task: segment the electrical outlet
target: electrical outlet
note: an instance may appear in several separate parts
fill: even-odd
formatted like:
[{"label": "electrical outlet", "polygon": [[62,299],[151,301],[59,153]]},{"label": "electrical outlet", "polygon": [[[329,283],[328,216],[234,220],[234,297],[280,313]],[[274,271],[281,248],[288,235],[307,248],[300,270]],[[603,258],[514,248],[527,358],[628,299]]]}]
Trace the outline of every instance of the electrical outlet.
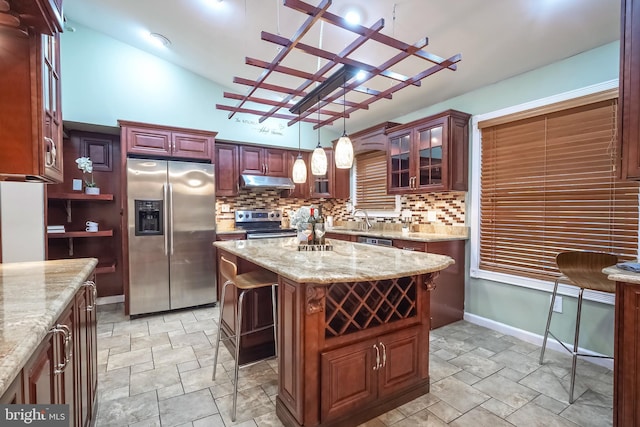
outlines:
[{"label": "electrical outlet", "polygon": [[553,311],[555,312],[562,313],[563,311],[563,297],[557,295],[554,301]]},{"label": "electrical outlet", "polygon": [[226,213],[230,212],[230,205],[228,204],[222,204],[221,207],[221,211],[222,213]]},{"label": "electrical outlet", "polygon": [[433,222],[437,221],[437,212],[434,210],[429,210],[427,213],[427,219],[429,222]]}]

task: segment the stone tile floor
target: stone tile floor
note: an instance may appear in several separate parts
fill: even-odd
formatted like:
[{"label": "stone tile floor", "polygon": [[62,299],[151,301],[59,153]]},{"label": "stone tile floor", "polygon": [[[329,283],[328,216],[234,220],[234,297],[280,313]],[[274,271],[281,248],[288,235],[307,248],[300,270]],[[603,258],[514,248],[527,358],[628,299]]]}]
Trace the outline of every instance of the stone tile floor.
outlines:
[{"label": "stone tile floor", "polygon": [[[150,427],[154,426],[211,427],[236,425],[244,427],[282,426],[275,414],[275,399],[277,392],[277,365],[275,359],[240,369],[237,422],[230,422],[233,359],[222,345],[215,383],[211,380],[213,352],[219,308],[205,308],[145,317],[131,320],[124,315],[122,303],[98,306],[98,362],[99,374],[97,427],[110,426]],[[583,360],[579,361],[576,382],[576,401],[569,406],[568,394],[570,359],[566,353],[547,350],[544,365],[538,365],[540,347],[464,321],[433,330],[430,336],[431,354],[430,358],[431,392],[365,423],[359,427],[471,426],[475,427],[526,426],[589,426],[600,427],[612,425],[613,380],[611,371]]]}]

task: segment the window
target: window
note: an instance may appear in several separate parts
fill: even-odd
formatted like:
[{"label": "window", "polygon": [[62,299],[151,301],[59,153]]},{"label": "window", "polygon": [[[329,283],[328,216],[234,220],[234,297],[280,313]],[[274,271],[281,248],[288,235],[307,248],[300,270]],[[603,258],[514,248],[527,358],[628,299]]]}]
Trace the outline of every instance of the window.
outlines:
[{"label": "window", "polygon": [[396,196],[387,194],[387,173],[386,152],[380,151],[375,151],[356,156],[355,179],[355,199],[357,208],[375,210],[395,210]]},{"label": "window", "polygon": [[622,260],[636,259],[638,247],[638,183],[618,180],[616,168],[616,149],[617,99],[601,95],[595,103],[592,99],[580,101],[587,105],[577,105],[573,100],[569,107],[545,109],[534,114],[519,115],[508,121],[503,118],[479,123],[482,137],[481,148],[482,156],[480,194],[480,231],[478,263],[481,270],[545,280],[554,280],[558,273],[555,264],[555,256],[563,250],[591,250],[615,253]]}]

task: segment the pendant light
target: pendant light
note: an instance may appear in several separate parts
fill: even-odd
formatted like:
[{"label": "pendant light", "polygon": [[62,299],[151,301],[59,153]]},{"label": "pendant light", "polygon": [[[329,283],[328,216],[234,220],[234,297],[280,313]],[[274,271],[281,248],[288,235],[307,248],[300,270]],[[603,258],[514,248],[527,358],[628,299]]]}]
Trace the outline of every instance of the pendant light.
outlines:
[{"label": "pendant light", "polygon": [[294,183],[299,184],[305,183],[307,178],[307,168],[305,163],[301,155],[300,146],[301,134],[300,130],[301,126],[301,120],[298,121],[299,133],[299,152],[297,157],[294,163],[292,173],[292,178]]},{"label": "pendant light", "polygon": [[317,176],[324,176],[327,172],[328,161],[327,158],[326,153],[320,144],[320,100],[318,97],[318,105],[317,109],[318,113],[318,141],[317,145],[312,154],[311,161],[311,167],[312,175]]},{"label": "pendant light", "polygon": [[[343,169],[350,169],[353,164],[354,155],[352,142],[347,135],[346,130],[346,98],[345,100],[346,90],[343,93],[343,135],[339,139],[336,145],[334,155],[336,168]],[[346,86],[346,77],[343,86],[343,90]]]}]

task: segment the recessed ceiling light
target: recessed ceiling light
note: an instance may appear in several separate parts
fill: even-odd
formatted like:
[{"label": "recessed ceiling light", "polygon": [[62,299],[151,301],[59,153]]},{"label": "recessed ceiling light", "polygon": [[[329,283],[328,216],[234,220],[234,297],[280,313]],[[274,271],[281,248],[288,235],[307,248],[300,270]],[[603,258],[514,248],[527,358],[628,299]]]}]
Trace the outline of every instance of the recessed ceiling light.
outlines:
[{"label": "recessed ceiling light", "polygon": [[159,47],[166,47],[170,45],[171,41],[166,37],[161,34],[157,33],[149,33],[149,40],[154,44]]},{"label": "recessed ceiling light", "polygon": [[351,25],[357,25],[361,22],[361,17],[359,13],[358,12],[354,10],[349,10],[345,16],[345,20]]}]

